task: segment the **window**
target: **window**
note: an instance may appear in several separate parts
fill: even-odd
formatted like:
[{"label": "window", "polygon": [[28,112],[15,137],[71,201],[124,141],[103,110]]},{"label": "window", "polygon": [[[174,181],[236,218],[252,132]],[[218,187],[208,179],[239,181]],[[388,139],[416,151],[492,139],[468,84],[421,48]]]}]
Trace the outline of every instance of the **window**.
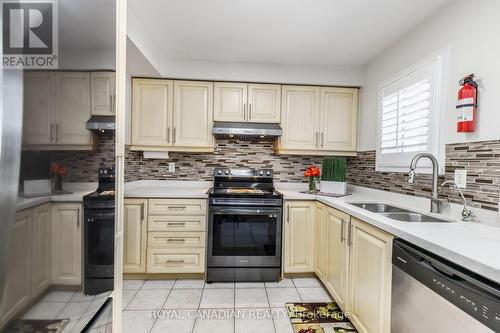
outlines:
[{"label": "window", "polygon": [[[445,114],[444,99],[440,97],[445,93],[442,77],[444,73],[443,55],[440,54],[429,58],[408,70],[381,84],[379,90],[379,133],[378,138],[376,171],[396,171],[407,172],[411,159],[416,153],[425,152],[434,154],[440,163],[440,170],[444,171],[444,145],[440,144],[442,118]],[[417,171],[426,173],[432,171],[430,164],[426,161]]]}]

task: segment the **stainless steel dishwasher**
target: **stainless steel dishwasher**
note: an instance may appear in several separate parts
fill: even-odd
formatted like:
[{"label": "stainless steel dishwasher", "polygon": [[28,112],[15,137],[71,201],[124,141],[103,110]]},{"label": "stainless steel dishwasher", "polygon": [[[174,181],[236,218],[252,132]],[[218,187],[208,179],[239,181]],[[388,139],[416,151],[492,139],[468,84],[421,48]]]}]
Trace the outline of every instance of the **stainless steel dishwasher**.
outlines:
[{"label": "stainless steel dishwasher", "polygon": [[392,316],[391,325],[391,332],[396,333],[462,333],[500,332],[500,285],[489,280],[405,241],[396,239],[393,246]]}]

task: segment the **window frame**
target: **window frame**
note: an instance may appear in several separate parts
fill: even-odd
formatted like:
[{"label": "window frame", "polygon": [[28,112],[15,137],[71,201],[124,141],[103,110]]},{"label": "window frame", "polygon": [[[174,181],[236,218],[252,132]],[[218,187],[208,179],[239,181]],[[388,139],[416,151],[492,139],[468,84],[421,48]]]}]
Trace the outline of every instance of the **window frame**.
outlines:
[{"label": "window frame", "polygon": [[[445,142],[447,99],[448,86],[447,81],[448,75],[449,47],[444,47],[409,67],[401,71],[378,84],[377,107],[377,127],[376,150],[376,163],[375,170],[379,172],[408,172],[411,158],[420,152],[403,153],[394,153],[394,155],[400,155],[400,158],[395,158],[396,162],[385,163],[381,156],[381,134],[382,112],[383,110],[382,103],[384,96],[384,88],[404,78],[425,66],[434,63],[433,76],[431,79],[431,101],[429,121],[430,121],[429,132],[429,144],[427,152],[435,155],[439,163],[439,173],[444,175],[445,165]],[[424,173],[428,174],[432,173],[432,167],[431,162],[423,159],[416,170],[417,173]]]}]

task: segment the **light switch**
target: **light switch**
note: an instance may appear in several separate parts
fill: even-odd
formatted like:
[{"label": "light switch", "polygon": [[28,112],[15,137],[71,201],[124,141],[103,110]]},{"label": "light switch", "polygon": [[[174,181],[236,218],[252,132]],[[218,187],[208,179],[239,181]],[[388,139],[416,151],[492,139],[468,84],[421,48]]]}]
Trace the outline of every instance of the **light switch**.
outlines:
[{"label": "light switch", "polygon": [[168,165],[168,171],[171,172],[175,172],[175,163],[173,162],[169,162]]},{"label": "light switch", "polygon": [[454,173],[454,180],[455,182],[459,188],[466,188],[467,176],[467,170],[465,169],[456,169]]}]

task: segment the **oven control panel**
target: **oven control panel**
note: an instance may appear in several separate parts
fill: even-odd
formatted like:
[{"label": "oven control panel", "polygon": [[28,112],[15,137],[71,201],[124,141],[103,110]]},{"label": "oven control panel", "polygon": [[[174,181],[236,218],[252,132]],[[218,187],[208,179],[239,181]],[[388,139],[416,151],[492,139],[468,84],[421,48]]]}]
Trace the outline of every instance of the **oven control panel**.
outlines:
[{"label": "oven control panel", "polygon": [[258,177],[259,178],[273,178],[273,171],[270,169],[242,169],[220,168],[216,168],[214,172],[214,177],[235,177],[254,178]]}]

